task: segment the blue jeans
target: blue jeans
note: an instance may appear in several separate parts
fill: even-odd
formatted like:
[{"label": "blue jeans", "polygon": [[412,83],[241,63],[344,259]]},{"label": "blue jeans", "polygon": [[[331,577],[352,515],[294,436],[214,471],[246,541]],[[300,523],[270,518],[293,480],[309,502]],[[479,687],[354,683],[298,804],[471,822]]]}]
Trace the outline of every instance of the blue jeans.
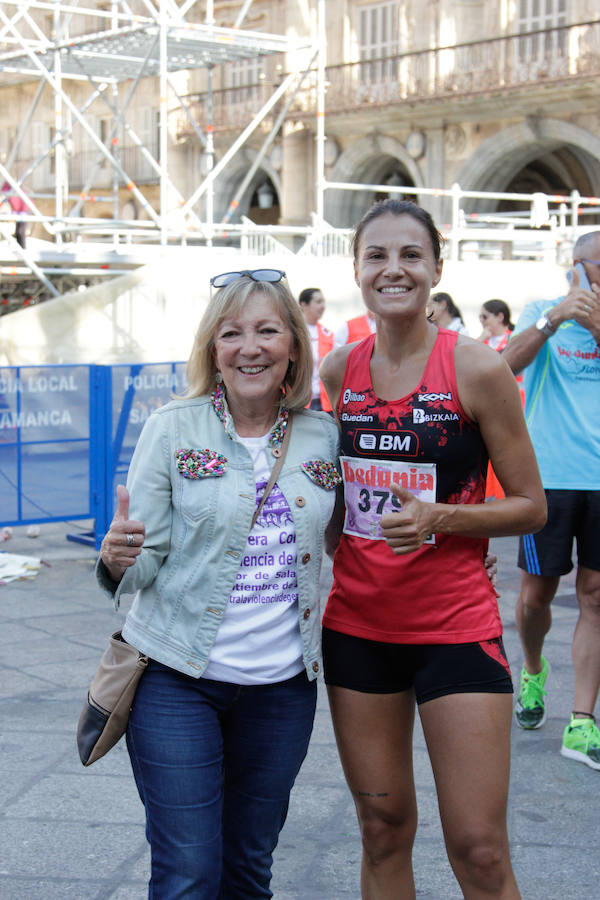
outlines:
[{"label": "blue jeans", "polygon": [[309,682],[304,672],[287,681],[259,686],[243,686],[187,676],[152,660],[138,687],[127,731],[127,744],[137,787],[146,812],[146,834],[151,847],[150,900],[247,900],[273,897],[270,888],[272,855],[287,814],[290,791],[307,752],[316,706],[316,682]]}]

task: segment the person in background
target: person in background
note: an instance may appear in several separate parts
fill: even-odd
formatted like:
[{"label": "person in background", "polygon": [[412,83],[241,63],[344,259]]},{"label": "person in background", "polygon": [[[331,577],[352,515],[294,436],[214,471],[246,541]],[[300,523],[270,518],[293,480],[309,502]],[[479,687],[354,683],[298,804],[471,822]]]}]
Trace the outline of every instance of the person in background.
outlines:
[{"label": "person in background", "polygon": [[[365,303],[377,316],[377,333],[359,343],[333,350],[320,371],[340,423],[345,502],[343,532],[334,559],[334,578],[322,625],[325,675],[340,756],[357,811],[363,844],[361,888],[364,900],[415,899],[412,850],[417,824],[417,804],[412,762],[413,722],[418,708],[436,784],[438,803],[449,860],[466,899],[515,900],[520,896],[511,866],[506,820],[509,777],[512,680],[502,641],[502,626],[495,593],[486,576],[484,562],[489,537],[533,531],[545,522],[545,501],[514,378],[500,355],[479,343],[432,324],[424,315],[430,292],[442,277],[441,237],[429,214],[410,201],[386,200],[371,206],[354,231],[354,273]],[[483,503],[487,456],[492,458],[507,495],[501,500]]]},{"label": "person in background", "polygon": [[461,334],[468,335],[468,331],[465,325],[460,311],[449,294],[445,292],[437,292],[430,297],[426,309],[426,314],[429,321],[442,328],[457,332]]},{"label": "person in background", "polygon": [[307,288],[301,291],[298,300],[308,331],[310,338],[313,356],[312,395],[310,405],[311,409],[331,412],[331,408],[327,395],[319,378],[319,366],[324,357],[334,348],[334,333],[321,325],[319,321],[325,310],[325,299],[320,289],[316,288]]},{"label": "person in background", "polygon": [[[132,456],[126,488],[118,486],[118,508],[102,546],[96,573],[102,587],[118,606],[122,594],[137,593],[122,630],[126,640],[151,658],[134,700],[127,731],[127,745],[140,798],[144,804],[151,857],[149,896],[155,900],[190,897],[194,900],[262,900],[270,897],[272,854],[286,818],[290,791],[308,748],[315,708],[317,675],[321,672],[319,582],[324,532],[332,514],[337,483],[338,430],[331,416],[304,409],[310,398],[313,365],[310,342],[300,311],[279,269],[225,273],[210,280],[215,290],[200,323],[187,368],[188,394],[151,413]],[[272,485],[272,469],[283,462]]]},{"label": "person in background", "polygon": [[20,218],[20,215],[29,211],[28,206],[22,198],[15,193],[9,183],[6,180],[2,186],[1,193],[5,195],[12,211],[15,215],[15,231],[14,236],[16,240],[24,250],[26,247],[27,223]]},{"label": "person in background", "polygon": [[547,717],[547,683],[549,664],[542,650],[552,622],[551,604],[562,576],[572,571],[573,542],[577,543],[577,570],[575,584],[579,613],[572,644],[574,693],[572,713],[563,733],[561,755],[600,771],[600,732],[593,716],[600,686],[600,230],[582,235],[574,245],[570,290],[558,299],[533,301],[525,307],[503,357],[515,373],[523,372],[526,397],[526,419],[538,461],[548,504],[548,524],[538,534],[521,537],[518,564],[522,571],[516,618],[524,655],[519,696],[515,712],[517,723],[526,730],[540,729]]},{"label": "person in background", "polygon": [[479,315],[479,319],[482,326],[482,331],[478,339],[498,352],[502,352],[506,347],[515,326],[511,320],[510,308],[503,300],[493,299],[483,303]]},{"label": "person in background", "polygon": [[[492,299],[483,304],[480,311],[479,318],[482,325],[482,332],[478,339],[498,352],[502,353],[507,345],[514,328],[509,307],[505,302],[499,299]],[[486,499],[504,497],[504,492],[490,462],[488,469],[486,488]],[[524,396],[522,386],[522,376],[517,376],[516,379],[519,385],[523,406],[524,404]]]},{"label": "person in background", "polygon": [[376,321],[375,317],[371,311],[367,310],[365,314],[350,319],[343,323],[339,328],[335,330],[334,341],[334,346],[337,347],[356,342],[361,340],[376,332]]}]

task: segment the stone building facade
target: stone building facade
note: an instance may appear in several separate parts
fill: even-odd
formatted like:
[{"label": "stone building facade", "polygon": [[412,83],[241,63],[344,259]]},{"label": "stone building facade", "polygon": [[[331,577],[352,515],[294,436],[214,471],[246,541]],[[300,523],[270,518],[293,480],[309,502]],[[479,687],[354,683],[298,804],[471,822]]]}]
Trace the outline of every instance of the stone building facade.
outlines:
[{"label": "stone building facade", "polygon": [[[322,0],[325,22],[325,181],[445,189],[456,183],[468,190],[569,195],[574,189],[585,197],[600,197],[600,11],[597,0]],[[57,138],[59,145],[33,168],[23,184],[45,212],[55,207],[56,165],[64,166],[64,194],[59,203],[65,214],[122,219],[148,219],[147,210],[99,156],[94,142],[64,107],[57,132],[57,104],[49,87],[40,91],[40,78],[8,69],[0,84],[0,159],[19,179]],[[217,162],[289,71],[307,66],[307,49],[179,71],[170,78],[167,101],[168,172],[183,198],[191,196],[211,165],[198,131],[213,133]],[[262,224],[307,225],[317,207],[317,81],[314,64],[289,106],[281,128],[232,211],[230,205],[253,164],[284,100],[277,104],[214,182],[214,220],[219,223],[229,210],[232,222],[244,215]],[[157,160],[160,156],[160,84],[157,76],[117,81],[94,99],[89,78],[69,81],[69,96],[155,210],[161,203],[157,172],[139,146],[139,140]],[[31,3],[31,16],[50,41],[62,42],[127,24],[127,14],[147,15],[148,5],[140,0],[126,4],[88,1],[85,8],[96,8],[101,16],[52,15],[46,5]],[[254,0],[240,27],[257,32],[318,38],[318,0]],[[381,191],[326,189],[323,218],[333,226],[350,227]],[[214,2],[215,24],[234,27],[243,2]],[[513,201],[471,199],[471,212],[504,212],[516,205]],[[449,200],[416,194],[441,223],[449,221]],[[205,22],[206,4],[186,4],[187,22]],[[5,28],[0,66],[15,49],[14,34],[7,44]],[[176,215],[179,199],[164,193],[162,199]],[[201,216],[207,214],[204,200],[196,207]],[[10,152],[21,134],[18,154]],[[21,21],[21,34],[32,31]],[[124,114],[115,131],[117,112]]]},{"label": "stone building facade", "polygon": [[[436,0],[387,4],[397,44],[389,41],[389,61],[334,66],[326,134],[335,141],[337,152],[328,176],[332,181],[397,182],[419,186],[449,188],[454,182],[471,191],[568,194],[575,188],[583,195],[597,196],[600,189],[600,119],[595,98],[599,84],[600,21],[585,25],[599,19],[597,5],[589,0]],[[368,57],[366,42],[381,30],[376,10],[385,4],[344,4],[347,58]],[[326,216],[335,225],[354,220],[364,204],[364,195],[335,193],[327,198]],[[366,76],[362,97],[353,109],[343,110],[349,68],[360,74],[361,64]],[[472,201],[472,210],[502,210],[503,202]],[[434,201],[434,212],[439,216],[448,211]],[[335,47],[335,38],[330,34],[329,47]]]}]

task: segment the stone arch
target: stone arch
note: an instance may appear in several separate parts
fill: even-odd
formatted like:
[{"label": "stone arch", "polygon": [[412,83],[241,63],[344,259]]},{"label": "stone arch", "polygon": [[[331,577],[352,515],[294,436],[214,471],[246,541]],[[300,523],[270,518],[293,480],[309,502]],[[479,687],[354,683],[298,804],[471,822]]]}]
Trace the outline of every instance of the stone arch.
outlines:
[{"label": "stone arch", "polygon": [[[244,149],[238,152],[215,181],[214,198],[214,213],[216,221],[220,221],[227,211],[230,203],[249,169],[255,161],[258,154],[250,149]],[[273,167],[267,157],[264,157],[242,197],[231,219],[232,223],[239,223],[242,216],[247,216],[251,199],[258,186],[264,181],[266,175],[273,184],[278,198],[281,198],[281,179],[279,174]]]},{"label": "stone arch", "polygon": [[[525,121],[505,129],[483,142],[459,171],[456,180],[463,189],[498,191],[504,191],[517,173],[531,162],[541,157],[548,156],[558,150],[568,149],[584,173],[594,196],[600,195],[600,138],[585,129],[571,123],[553,119],[529,117]],[[491,210],[490,202],[485,200],[474,200],[464,206],[469,211]],[[557,157],[554,168],[565,177],[565,160]]]},{"label": "stone arch", "polygon": [[[388,136],[373,134],[359,140],[343,152],[332,168],[328,176],[329,181],[360,183],[377,183],[391,163],[396,161],[407,174],[413,186],[419,187],[424,185],[422,173],[416,162],[410,157],[405,148],[399,141]],[[337,191],[326,191],[324,213],[326,221],[337,227],[352,227],[376,198],[373,191]]]}]

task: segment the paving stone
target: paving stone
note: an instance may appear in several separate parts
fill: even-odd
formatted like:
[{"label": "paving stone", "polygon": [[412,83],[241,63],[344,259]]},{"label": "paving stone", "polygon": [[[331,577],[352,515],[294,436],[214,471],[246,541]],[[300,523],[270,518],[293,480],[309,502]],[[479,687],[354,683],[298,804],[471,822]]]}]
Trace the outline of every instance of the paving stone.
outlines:
[{"label": "paving stone", "polygon": [[[50,560],[33,581],[0,586],[0,849],[0,898],[9,900],[141,900],[146,894],[150,855],[144,836],[144,815],[131,774],[125,743],[121,741],[109,755],[87,770],[80,766],[75,743],[76,724],[89,682],[109,634],[120,626],[131,599],[127,598],[117,615],[94,583],[92,549],[65,540],[65,533],[74,530],[74,523],[42,527],[40,537],[33,542],[16,529],[9,550]],[[513,727],[509,827],[514,867],[525,900],[586,900],[597,895],[597,854],[590,843],[597,832],[597,798],[600,774],[559,756],[561,734],[571,709],[573,680],[570,643],[577,615],[573,573],[562,580],[545,653],[551,661],[548,720],[542,731],[527,733]],[[274,856],[273,881],[274,900],[359,900],[361,845],[352,799],[345,785],[329,716],[326,691],[321,683],[313,739],[292,795],[288,818]],[[446,858],[432,774],[420,724],[416,721],[414,761],[420,821],[413,855],[418,900],[459,900],[461,894]],[[523,662],[513,613],[521,579],[516,566],[516,539],[504,538],[491,542],[500,559],[499,586],[506,649],[516,682]],[[326,600],[332,568],[327,561],[321,582],[323,604]]]}]

